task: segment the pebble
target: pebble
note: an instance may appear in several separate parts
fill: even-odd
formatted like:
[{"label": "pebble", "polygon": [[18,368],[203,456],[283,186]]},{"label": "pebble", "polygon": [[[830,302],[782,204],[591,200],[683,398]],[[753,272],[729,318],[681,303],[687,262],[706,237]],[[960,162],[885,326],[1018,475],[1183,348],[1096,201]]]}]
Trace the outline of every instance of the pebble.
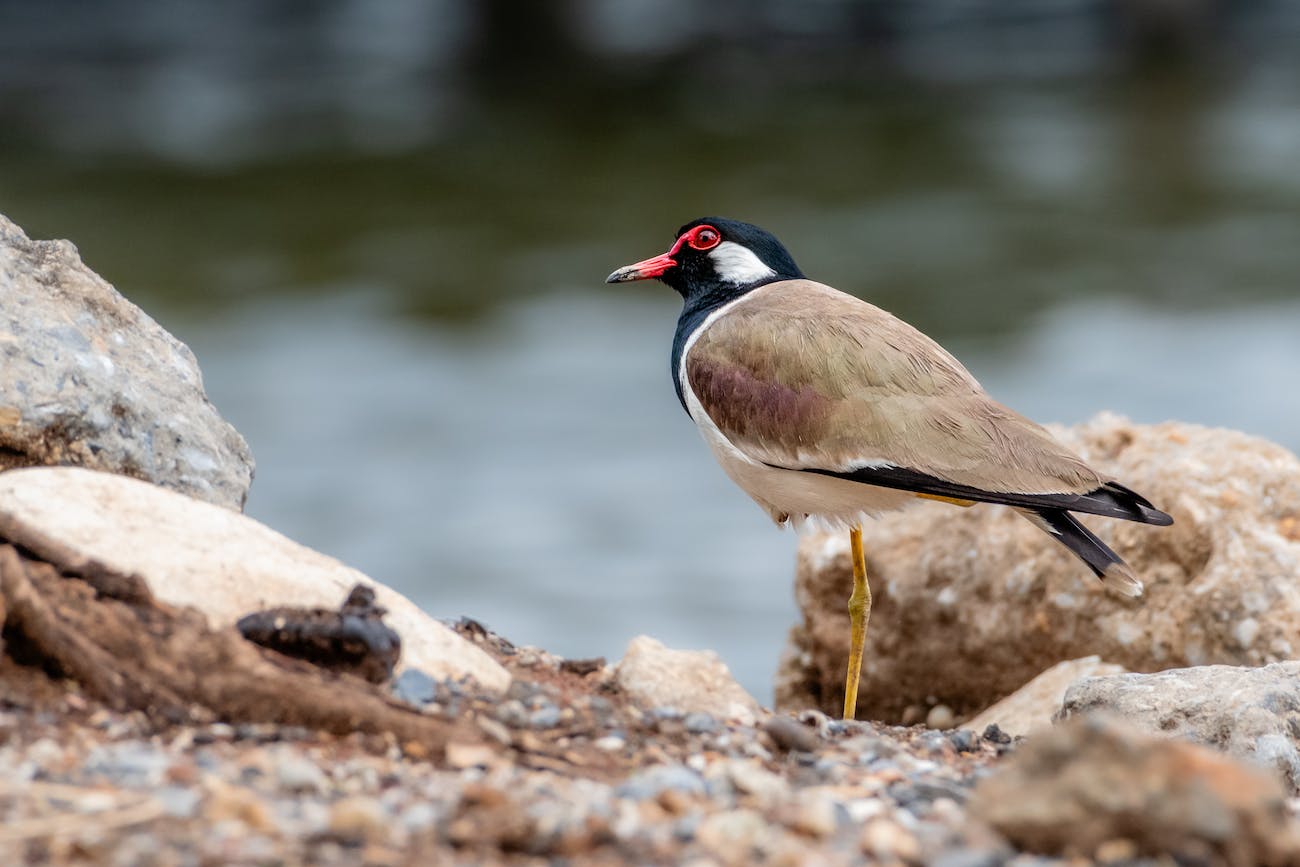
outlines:
[{"label": "pebble", "polygon": [[[818,737],[817,730],[804,723],[783,715],[774,715],[764,722],[763,729],[772,739],[780,749],[790,751],[813,752],[821,745],[821,738]],[[812,724],[816,725],[815,718]]]},{"label": "pebble", "polygon": [[626,741],[621,735],[606,735],[593,741],[593,746],[597,749],[607,752],[615,752],[621,750],[626,745]]},{"label": "pebble", "polygon": [[789,786],[783,778],[756,763],[744,761],[729,761],[725,767],[726,775],[732,785],[738,792],[752,796],[763,806],[770,805],[787,794]]},{"label": "pebble", "polygon": [[979,748],[979,740],[975,733],[969,729],[959,729],[948,732],[948,740],[958,752],[971,752]]},{"label": "pebble", "polygon": [[496,709],[493,715],[497,721],[511,728],[525,728],[529,726],[529,713],[523,702],[517,699],[511,699],[501,703]]},{"label": "pebble", "polygon": [[746,853],[764,845],[773,832],[761,813],[748,809],[738,809],[710,814],[701,822],[696,832],[696,838],[704,846],[730,863],[749,863]]},{"label": "pebble", "polygon": [[698,773],[682,765],[675,764],[654,766],[635,774],[617,788],[615,794],[619,797],[637,800],[649,800],[655,798],[664,790],[673,790],[692,795],[704,795],[706,791],[705,783]]},{"label": "pebble", "polygon": [[392,818],[380,802],[374,798],[363,796],[353,796],[338,801],[330,806],[328,821],[328,830],[332,835],[350,842],[360,842],[384,839],[389,833],[389,826]]},{"label": "pebble", "polygon": [[85,759],[84,767],[87,772],[102,775],[111,782],[124,786],[135,787],[151,787],[160,785],[171,761],[168,755],[149,742],[126,742],[104,745],[93,750]]},{"label": "pebble", "polygon": [[392,688],[393,694],[398,698],[411,704],[421,706],[433,703],[438,697],[438,684],[431,676],[418,669],[408,668],[393,681]]},{"label": "pebble", "polygon": [[534,729],[548,729],[556,727],[561,721],[561,709],[553,704],[548,703],[532,711],[528,717],[528,726]]},{"label": "pebble", "polygon": [[956,723],[956,718],[954,713],[951,708],[944,704],[937,704],[928,711],[925,720],[927,727],[934,729],[944,730],[952,728]]},{"label": "pebble", "polygon": [[921,859],[921,846],[915,835],[888,819],[881,818],[870,821],[863,827],[860,840],[861,849],[868,855],[884,861],[896,859],[906,862],[915,862]]},{"label": "pebble", "polygon": [[826,795],[801,793],[796,802],[796,806],[786,823],[791,829],[815,838],[826,838],[835,834],[842,820],[846,821],[848,817],[847,810]]},{"label": "pebble", "polygon": [[306,757],[285,751],[274,765],[274,774],[280,788],[293,792],[320,792],[326,787],[326,776],[318,765]]},{"label": "pebble", "polygon": [[686,715],[682,721],[686,731],[693,734],[705,734],[719,731],[720,725],[717,720],[710,714],[703,712],[693,712]]},{"label": "pebble", "polygon": [[1012,743],[1012,737],[1001,729],[996,723],[991,723],[986,727],[981,736],[983,740],[1000,745],[1006,745]]}]

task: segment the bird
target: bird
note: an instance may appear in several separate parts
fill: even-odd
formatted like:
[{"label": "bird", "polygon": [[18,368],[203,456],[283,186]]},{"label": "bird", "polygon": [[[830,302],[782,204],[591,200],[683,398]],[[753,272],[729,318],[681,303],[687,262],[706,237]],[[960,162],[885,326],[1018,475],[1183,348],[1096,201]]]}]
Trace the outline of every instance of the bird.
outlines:
[{"label": "bird", "polygon": [[1141,495],[1090,466],[1043,427],[994,400],[956,358],[921,331],[867,301],[807,278],[778,238],[756,225],[721,217],[703,217],[682,225],[667,252],[614,270],[605,281],[610,284],[656,279],[680,293],[683,302],[670,353],[675,393],[726,474],[780,526],[817,526],[848,531],[854,583],[849,599],[850,645],[843,709],[845,719],[854,719],[871,599],[862,540],[863,521],[925,499],[963,507],[989,503],[1010,507],[1071,551],[1107,587],[1129,597],[1140,597],[1144,587],[1124,560],[1082,524],[1074,512],[1162,526],[1173,519]]}]

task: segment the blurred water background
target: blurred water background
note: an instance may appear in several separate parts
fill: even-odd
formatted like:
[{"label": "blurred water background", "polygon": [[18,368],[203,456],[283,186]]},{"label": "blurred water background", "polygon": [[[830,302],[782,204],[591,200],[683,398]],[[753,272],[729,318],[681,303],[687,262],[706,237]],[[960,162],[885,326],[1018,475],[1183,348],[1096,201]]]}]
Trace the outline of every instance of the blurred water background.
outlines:
[{"label": "blurred water background", "polygon": [[866,297],[918,325],[960,356],[993,394],[1039,420],[1077,423],[1106,408],[1149,423],[1171,418],[1238,428],[1300,448],[1300,5],[1266,0],[763,0],[572,0],[555,3],[479,0],[0,2],[0,209],[35,237],[71,237],[88,263],[196,350],[213,401],[250,441],[259,464],[247,513],[398,588],[439,616],[473,615],[509,637],[571,656],[618,656],[629,637],[648,632],[675,646],[714,648],[764,701],[793,608],[794,537],[781,533],[721,475],[673,396],[666,361],[679,300],[660,284],[602,285],[613,268],[663,251],[680,223],[707,213],[752,220],[775,231],[810,275]]}]

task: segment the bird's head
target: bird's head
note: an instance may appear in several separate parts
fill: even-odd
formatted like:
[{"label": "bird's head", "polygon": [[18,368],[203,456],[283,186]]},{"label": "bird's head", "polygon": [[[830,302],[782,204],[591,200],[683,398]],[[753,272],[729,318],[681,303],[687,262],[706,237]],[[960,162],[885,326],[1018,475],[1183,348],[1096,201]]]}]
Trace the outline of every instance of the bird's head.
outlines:
[{"label": "bird's head", "polygon": [[782,244],[768,232],[754,225],[719,217],[706,217],[689,222],[678,230],[675,241],[668,251],[660,255],[620,268],[608,276],[607,284],[648,279],[658,279],[676,290],[688,301],[703,295],[739,295],[759,286],[779,280],[801,278],[803,274]]}]

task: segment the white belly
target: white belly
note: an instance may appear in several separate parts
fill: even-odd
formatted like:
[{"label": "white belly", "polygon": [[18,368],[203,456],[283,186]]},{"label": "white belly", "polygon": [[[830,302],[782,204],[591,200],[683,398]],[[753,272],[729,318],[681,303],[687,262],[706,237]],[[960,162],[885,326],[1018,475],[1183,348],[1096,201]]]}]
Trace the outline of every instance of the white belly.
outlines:
[{"label": "white belly", "polygon": [[778,524],[790,523],[797,528],[810,518],[817,524],[830,528],[852,526],[884,512],[896,510],[915,503],[916,497],[909,492],[877,487],[816,473],[777,468],[750,459],[733,446],[722,434],[690,394],[688,401],[692,415],[719,463],[730,478],[771,515]]}]

